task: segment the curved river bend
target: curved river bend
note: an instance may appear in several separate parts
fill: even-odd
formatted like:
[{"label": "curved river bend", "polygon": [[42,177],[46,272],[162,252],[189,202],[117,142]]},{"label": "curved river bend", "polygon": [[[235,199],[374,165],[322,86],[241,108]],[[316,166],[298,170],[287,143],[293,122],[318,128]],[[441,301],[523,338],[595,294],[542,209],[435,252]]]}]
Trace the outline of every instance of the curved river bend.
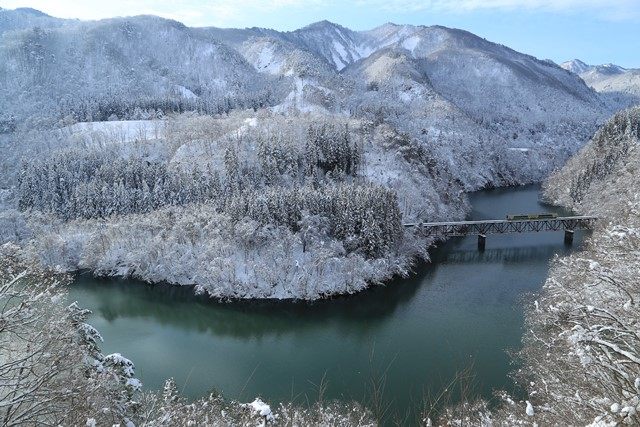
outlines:
[{"label": "curved river bend", "polygon": [[[412,278],[396,280],[384,287],[377,287],[356,295],[313,303],[283,303],[245,302],[221,304],[193,296],[191,289],[160,285],[152,286],[129,280],[96,279],[86,275],[80,275],[70,291],[70,298],[93,311],[90,321],[104,336],[103,352],[121,352],[135,362],[137,375],[148,389],[161,389],[165,378],[173,377],[188,397],[199,397],[214,389],[229,397],[247,401],[259,395],[271,402],[290,400],[303,404],[317,398],[319,383],[326,384],[325,399],[339,398],[369,403],[372,384],[384,382],[384,400],[392,412],[402,414],[420,404],[423,395],[438,393],[461,370],[470,368],[475,376],[476,391],[488,399],[494,389],[514,390],[507,374],[514,368],[505,350],[520,346],[523,322],[523,294],[539,290],[546,277],[550,258],[571,250],[563,245],[563,233],[488,235],[486,252],[479,254],[475,237],[453,239],[432,252],[433,263],[419,266]],[[538,185],[518,188],[484,191],[471,194],[472,219],[503,218],[507,213],[564,212],[538,203]],[[574,247],[579,244],[581,236],[577,235]]]}]

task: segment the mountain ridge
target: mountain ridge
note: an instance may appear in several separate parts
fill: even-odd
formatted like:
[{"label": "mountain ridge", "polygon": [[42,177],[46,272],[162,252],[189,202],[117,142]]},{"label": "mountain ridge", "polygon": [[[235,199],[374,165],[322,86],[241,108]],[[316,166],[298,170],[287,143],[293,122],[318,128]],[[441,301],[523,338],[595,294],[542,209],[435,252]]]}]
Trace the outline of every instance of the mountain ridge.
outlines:
[{"label": "mountain ridge", "polygon": [[[553,64],[489,41],[467,31],[438,26],[387,24],[358,32],[325,20],[286,33],[264,28],[226,29],[211,27],[190,28],[177,21],[148,15],[91,21],[44,19],[42,26],[31,21],[37,12],[5,11],[0,12],[0,54],[9,59],[0,65],[0,109],[20,122],[27,119],[40,121],[47,113],[56,121],[70,114],[77,121],[130,117],[134,108],[166,112],[192,110],[215,114],[235,108],[269,108],[278,113],[356,114],[369,119],[393,113],[400,127],[416,133],[419,129],[446,129],[445,134],[491,135],[495,140],[516,141],[520,146],[567,138],[568,129],[587,129],[610,114],[603,100],[578,77]],[[434,121],[443,107],[449,117],[441,122]],[[420,115],[407,111],[407,107],[422,109]],[[422,124],[409,123],[418,116]]]},{"label": "mountain ridge", "polygon": [[605,101],[614,109],[625,108],[640,103],[640,69],[626,68],[611,63],[596,65],[590,65],[576,59],[562,63],[562,67],[580,76],[588,86],[601,93]]}]

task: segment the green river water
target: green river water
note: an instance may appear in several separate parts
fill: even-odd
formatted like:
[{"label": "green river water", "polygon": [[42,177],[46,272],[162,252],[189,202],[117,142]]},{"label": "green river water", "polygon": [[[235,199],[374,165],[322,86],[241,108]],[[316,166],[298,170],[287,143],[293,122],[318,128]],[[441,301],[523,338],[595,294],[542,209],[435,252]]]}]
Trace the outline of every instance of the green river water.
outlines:
[{"label": "green river water", "polygon": [[[523,304],[527,304],[527,294],[539,290],[547,275],[549,263],[555,254],[564,254],[573,249],[564,246],[562,232],[525,234],[488,235],[486,251],[478,253],[475,237],[456,238],[431,251],[432,263],[418,265],[412,278],[393,280],[384,287],[376,287],[356,295],[312,303],[272,302],[220,303],[193,296],[192,289],[161,285],[147,285],[132,280],[100,279],[81,274],[71,288],[70,297],[94,312],[89,321],[104,335],[104,353],[119,352],[134,361],[137,375],[148,389],[160,389],[166,377],[173,377],[184,394],[195,399],[214,389],[229,397],[249,401],[258,395],[270,402],[292,400],[303,405],[318,398],[319,383],[325,384],[325,399],[357,400],[370,405],[372,384],[382,385],[384,401],[389,413],[404,414],[418,408],[425,394],[438,394],[461,370],[470,369],[474,376],[474,392],[489,399],[494,389],[515,390],[507,374],[514,369],[506,350],[519,348],[523,324]],[[507,213],[564,212],[538,203],[538,185],[478,192],[470,195],[473,208],[470,219],[504,218]],[[577,233],[573,248],[579,245],[582,237]]]}]

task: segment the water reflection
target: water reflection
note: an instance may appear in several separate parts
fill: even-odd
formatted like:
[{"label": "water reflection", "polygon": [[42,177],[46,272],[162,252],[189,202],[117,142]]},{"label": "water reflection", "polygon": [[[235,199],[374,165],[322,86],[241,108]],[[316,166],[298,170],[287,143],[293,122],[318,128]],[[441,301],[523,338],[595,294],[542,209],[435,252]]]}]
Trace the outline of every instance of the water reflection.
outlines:
[{"label": "water reflection", "polygon": [[[367,321],[366,328],[371,329],[395,313],[399,307],[411,301],[421,285],[428,286],[442,265],[470,264],[511,264],[547,262],[556,254],[571,250],[561,248],[558,243],[536,246],[492,248],[481,252],[465,243],[462,239],[456,239],[431,252],[432,264],[417,266],[410,278],[397,278],[386,285],[373,288],[363,293],[312,302],[266,301],[253,301],[220,302],[201,296],[195,295],[192,287],[181,287],[164,284],[151,285],[124,279],[99,279],[85,273],[77,277],[73,288],[81,288],[76,292],[91,294],[95,297],[95,305],[92,310],[111,323],[119,318],[151,318],[157,322],[188,330],[206,331],[215,335],[227,335],[246,338],[309,328],[326,328],[327,323],[360,325],[363,320]],[[352,328],[343,328],[346,332]]]},{"label": "water reflection", "polygon": [[152,285],[124,279],[99,279],[86,274],[79,275],[73,286],[73,296],[91,299],[92,311],[111,323],[120,318],[151,318],[161,324],[167,324],[187,330],[207,331],[215,335],[228,335],[241,338],[256,337],[271,333],[280,334],[293,330],[326,328],[327,324],[361,325],[366,319],[366,327],[370,329],[394,314],[397,307],[410,301],[429,272],[430,268],[420,268],[410,278],[394,280],[387,285],[374,288],[367,292],[312,302],[266,301],[252,301],[219,302],[203,296],[196,296],[192,287],[180,287],[163,284]]},{"label": "water reflection", "polygon": [[523,247],[501,248],[488,249],[481,251],[476,249],[446,252],[438,252],[432,261],[437,263],[456,264],[467,264],[472,263],[477,264],[486,263],[484,264],[499,263],[508,264],[525,262],[546,261],[553,257],[556,253],[560,252],[557,244],[555,245],[547,245]]}]

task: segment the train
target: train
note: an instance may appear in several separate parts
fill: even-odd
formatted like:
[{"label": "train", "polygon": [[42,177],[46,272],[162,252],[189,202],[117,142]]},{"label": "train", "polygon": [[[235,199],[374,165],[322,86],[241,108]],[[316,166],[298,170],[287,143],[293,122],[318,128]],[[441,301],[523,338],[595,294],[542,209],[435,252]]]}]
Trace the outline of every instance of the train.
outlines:
[{"label": "train", "polygon": [[559,214],[553,213],[543,213],[539,214],[528,214],[510,215],[506,215],[506,219],[510,221],[525,220],[531,220],[552,219],[557,218]]}]

